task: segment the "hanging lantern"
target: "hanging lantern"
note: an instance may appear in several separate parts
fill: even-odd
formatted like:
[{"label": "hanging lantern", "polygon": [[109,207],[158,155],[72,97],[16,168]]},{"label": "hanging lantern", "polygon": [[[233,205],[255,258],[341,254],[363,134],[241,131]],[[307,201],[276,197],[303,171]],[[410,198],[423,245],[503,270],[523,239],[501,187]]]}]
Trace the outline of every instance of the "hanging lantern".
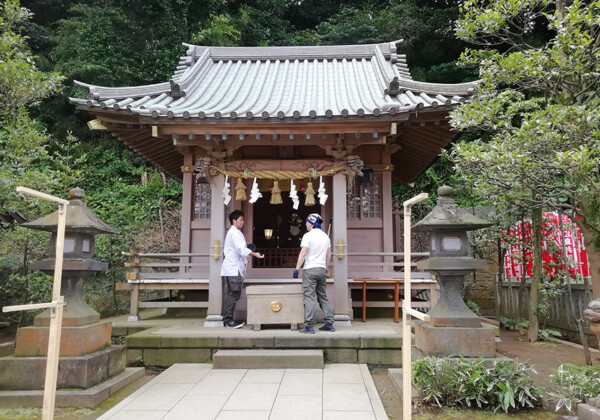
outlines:
[{"label": "hanging lantern", "polygon": [[243,182],[241,178],[238,178],[238,180],[235,188],[236,190],[236,200],[241,201],[246,201],[247,199],[246,191],[246,187]]},{"label": "hanging lantern", "polygon": [[281,191],[278,180],[275,180],[273,186],[271,193],[272,193],[270,203],[274,205],[278,204],[282,204]]},{"label": "hanging lantern", "polygon": [[314,190],[312,182],[308,182],[306,188],[305,193],[306,197],[305,202],[305,206],[311,206],[315,205],[315,190]]}]

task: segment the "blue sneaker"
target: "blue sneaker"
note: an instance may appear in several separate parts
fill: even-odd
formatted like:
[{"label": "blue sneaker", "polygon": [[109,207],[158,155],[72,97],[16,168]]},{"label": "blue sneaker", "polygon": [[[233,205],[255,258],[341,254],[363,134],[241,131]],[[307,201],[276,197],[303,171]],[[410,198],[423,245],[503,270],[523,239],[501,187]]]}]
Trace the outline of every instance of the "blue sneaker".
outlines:
[{"label": "blue sneaker", "polygon": [[307,326],[304,328],[299,330],[300,333],[311,334],[315,334],[314,327],[312,326]]},{"label": "blue sneaker", "polygon": [[332,323],[328,323],[319,328],[320,331],[334,332],[335,330],[335,328]]}]

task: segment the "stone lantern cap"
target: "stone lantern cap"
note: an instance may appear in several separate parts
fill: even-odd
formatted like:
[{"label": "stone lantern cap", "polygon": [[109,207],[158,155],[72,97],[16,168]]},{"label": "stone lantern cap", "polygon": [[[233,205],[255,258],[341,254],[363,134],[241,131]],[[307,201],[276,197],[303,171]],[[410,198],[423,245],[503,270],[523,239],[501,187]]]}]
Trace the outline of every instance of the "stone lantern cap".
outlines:
[{"label": "stone lantern cap", "polygon": [[[69,191],[69,202],[66,221],[65,231],[92,234],[115,234],[119,232],[103,222],[88,209],[86,203],[81,199],[85,197],[84,189],[79,188],[74,188]],[[52,232],[56,232],[58,223],[58,211],[55,212],[31,222],[23,223],[22,226],[33,229]]]},{"label": "stone lantern cap", "polygon": [[433,210],[428,214],[424,218],[414,225],[413,229],[418,230],[475,230],[491,226],[493,223],[478,217],[459,207],[451,197],[453,189],[448,186],[442,186],[437,190],[438,196],[437,203]]}]

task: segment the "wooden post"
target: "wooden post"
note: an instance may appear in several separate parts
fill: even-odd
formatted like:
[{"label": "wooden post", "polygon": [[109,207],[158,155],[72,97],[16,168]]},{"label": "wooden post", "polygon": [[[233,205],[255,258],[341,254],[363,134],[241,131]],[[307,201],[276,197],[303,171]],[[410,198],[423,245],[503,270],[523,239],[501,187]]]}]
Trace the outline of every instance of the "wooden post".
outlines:
[{"label": "wooden post", "polygon": [[209,297],[207,315],[204,326],[207,327],[223,327],[222,316],[223,285],[220,273],[222,262],[222,245],[225,235],[225,207],[223,203],[222,190],[225,184],[225,179],[223,175],[218,175],[211,178],[211,188],[212,192],[211,205],[211,242],[207,244],[210,248],[209,252],[212,256],[209,259]]},{"label": "wooden post", "polygon": [[[333,258],[334,282],[334,291],[335,295],[334,306],[334,310],[336,323],[341,326],[345,325],[350,326],[349,307],[348,302],[349,298],[348,283],[348,257],[339,255],[348,253],[347,244],[347,216],[346,193],[346,176],[338,172],[333,177],[333,194],[332,198],[333,214],[332,222],[333,226],[333,241],[334,250],[332,250]],[[341,252],[343,246],[347,248]]]},{"label": "wooden post", "polygon": [[64,297],[60,295],[62,275],[65,229],[68,201],[33,190],[23,187],[17,187],[17,192],[23,193],[49,201],[54,202],[58,204],[58,213],[55,266],[52,299],[52,303],[44,304],[22,305],[3,308],[3,312],[8,312],[16,310],[21,310],[34,309],[42,307],[48,307],[51,311],[46,369],[43,403],[42,420],[52,420],[54,413],[60,348],[61,332],[64,302]]},{"label": "wooden post", "polygon": [[428,198],[428,194],[423,193],[404,202],[404,265],[405,269],[404,288],[404,298],[402,306],[402,352],[403,394],[402,398],[403,406],[403,420],[410,420],[412,417],[412,388],[411,341],[410,318],[411,314],[423,319],[420,313],[411,309],[412,304],[411,299],[411,206]]}]

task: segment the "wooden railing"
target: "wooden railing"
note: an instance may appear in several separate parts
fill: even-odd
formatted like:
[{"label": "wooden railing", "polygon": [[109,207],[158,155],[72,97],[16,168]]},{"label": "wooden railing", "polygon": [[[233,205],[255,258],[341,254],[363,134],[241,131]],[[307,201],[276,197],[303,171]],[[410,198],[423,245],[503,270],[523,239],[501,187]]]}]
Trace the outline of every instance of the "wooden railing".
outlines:
[{"label": "wooden railing", "polygon": [[[569,336],[568,338],[574,341],[579,341],[575,321],[571,312],[570,298],[565,286],[564,292],[556,296],[551,296],[547,297],[548,312],[540,317],[540,328],[550,328],[557,329]],[[501,283],[500,297],[503,310],[502,315],[509,318],[517,318],[518,314],[518,304],[521,282],[510,279]],[[571,294],[576,316],[581,318],[584,310],[592,299],[592,287],[590,278],[586,278],[582,281],[571,285]],[[528,318],[528,308],[530,288],[529,282],[526,282],[522,295],[523,315]],[[584,331],[589,334],[589,326],[587,321],[583,318]]]},{"label": "wooden railing", "polygon": [[[208,290],[209,286],[208,271],[210,260],[220,253],[220,248],[212,253],[147,253],[127,252],[122,255],[132,258],[124,265],[132,270],[126,274],[127,283],[117,283],[117,290],[131,290],[130,320],[139,320],[139,310],[145,308],[208,308]],[[337,246],[333,258],[348,257],[350,260],[349,267],[359,266],[365,270],[352,270],[348,285],[350,292],[354,289],[361,289],[362,295],[354,299],[353,306],[374,307],[397,307],[399,296],[395,283],[403,279],[404,253],[363,252],[337,253]],[[431,292],[437,289],[437,284],[427,272],[412,272],[414,286],[412,295],[415,299],[412,306],[426,312],[435,298]],[[277,248],[275,252],[265,255],[266,264],[260,265],[263,260],[254,258],[255,267],[265,268],[274,266],[278,267],[291,262],[287,267],[293,267],[297,261],[298,249]],[[163,290],[168,294],[159,300],[146,300],[143,295],[148,290]],[[203,297],[207,300],[189,299],[185,291],[204,290]],[[281,282],[281,279],[248,279],[251,284]],[[413,253],[412,265],[416,266],[416,260],[427,257],[430,253]],[[380,259],[385,261],[352,262],[353,257]],[[299,279],[289,280],[300,283]],[[179,292],[173,295],[174,290]]]},{"label": "wooden railing", "polygon": [[[404,278],[404,253],[398,252],[336,252],[337,248],[333,253],[334,257],[348,257],[350,262],[348,264],[349,268],[356,267],[363,270],[348,270],[352,273],[349,285],[351,291],[353,307],[362,307],[362,320],[366,321],[366,308],[394,308],[394,320],[398,323],[398,309],[401,304],[403,290],[402,286]],[[429,273],[421,270],[416,270],[416,265],[418,261],[429,257],[430,252],[412,252],[411,257],[412,296],[411,307],[422,312],[427,312],[437,301],[439,286]],[[369,258],[374,259],[380,258],[385,261],[352,261],[353,257]],[[370,267],[379,268],[379,271],[369,270]],[[360,289],[360,294],[352,291],[356,289]]]},{"label": "wooden railing", "polygon": [[298,258],[299,248],[268,248],[260,251],[264,254],[264,259],[253,259],[253,268],[294,268]]},{"label": "wooden railing", "polygon": [[[208,300],[188,300],[184,294],[172,295],[173,290],[208,290],[209,281],[208,276],[209,258],[213,258],[215,254],[187,253],[137,253],[132,251],[121,253],[125,256],[131,257],[133,261],[125,263],[125,267],[130,267],[131,271],[126,274],[127,283],[117,283],[117,290],[131,290],[131,303],[129,321],[139,321],[139,308],[170,308],[174,307],[187,308],[201,308],[208,307]],[[141,299],[140,292],[144,290],[163,290],[169,293],[164,299],[148,301]]]}]

